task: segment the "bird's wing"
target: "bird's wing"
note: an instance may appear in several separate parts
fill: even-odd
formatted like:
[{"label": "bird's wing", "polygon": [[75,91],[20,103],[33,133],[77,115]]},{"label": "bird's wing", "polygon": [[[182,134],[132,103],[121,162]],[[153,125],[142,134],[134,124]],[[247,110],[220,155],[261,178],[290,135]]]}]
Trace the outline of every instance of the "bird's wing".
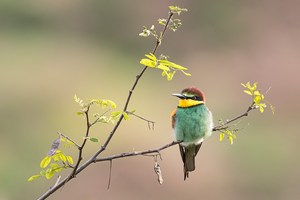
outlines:
[{"label": "bird's wing", "polygon": [[172,127],[173,129],[175,125],[175,118],[177,109],[174,109],[172,113],[171,113]]},{"label": "bird's wing", "polygon": [[199,143],[201,144],[196,145],[195,152],[195,156],[196,156],[201,147],[203,142]]}]

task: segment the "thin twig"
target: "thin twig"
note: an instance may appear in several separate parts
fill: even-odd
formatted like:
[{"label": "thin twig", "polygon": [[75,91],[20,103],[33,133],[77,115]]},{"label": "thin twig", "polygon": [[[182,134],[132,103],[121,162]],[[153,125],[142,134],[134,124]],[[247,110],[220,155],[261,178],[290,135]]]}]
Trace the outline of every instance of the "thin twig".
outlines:
[{"label": "thin twig", "polygon": [[103,113],[98,117],[96,118],[94,122],[90,123],[90,126],[92,126],[97,123],[100,118],[110,111],[112,110],[110,109],[109,109]]},{"label": "thin twig", "polygon": [[75,141],[70,138],[59,131],[57,131],[57,135],[58,134],[71,142],[79,149],[80,147]]},{"label": "thin twig", "polygon": [[111,189],[110,188],[111,183],[112,169],[113,160],[110,160],[110,164],[109,173],[109,178],[107,190]]},{"label": "thin twig", "polygon": [[62,176],[58,176],[58,177],[54,185],[52,186],[55,187],[56,187],[60,181],[61,177]]},{"label": "thin twig", "polygon": [[[148,124],[148,126],[150,130],[154,130],[154,126],[155,122],[147,119],[138,115],[134,114],[136,113],[130,112],[127,111],[126,113],[134,116],[142,120],[147,122]],[[151,125],[153,126],[150,126]]]}]

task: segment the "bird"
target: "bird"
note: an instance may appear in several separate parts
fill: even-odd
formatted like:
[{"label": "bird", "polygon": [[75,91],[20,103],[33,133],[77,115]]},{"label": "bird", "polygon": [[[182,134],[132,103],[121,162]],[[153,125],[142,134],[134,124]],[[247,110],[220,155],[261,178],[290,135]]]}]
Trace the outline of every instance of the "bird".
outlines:
[{"label": "bird", "polygon": [[184,180],[189,177],[189,172],[195,171],[195,158],[204,140],[212,134],[213,124],[213,118],[211,112],[206,105],[206,99],[204,93],[197,88],[193,86],[183,89],[181,93],[176,93],[171,95],[179,98],[179,102],[177,108],[171,113],[172,125],[173,130],[174,128],[175,137],[176,141],[179,141],[179,148],[181,156],[183,163],[184,176]]}]

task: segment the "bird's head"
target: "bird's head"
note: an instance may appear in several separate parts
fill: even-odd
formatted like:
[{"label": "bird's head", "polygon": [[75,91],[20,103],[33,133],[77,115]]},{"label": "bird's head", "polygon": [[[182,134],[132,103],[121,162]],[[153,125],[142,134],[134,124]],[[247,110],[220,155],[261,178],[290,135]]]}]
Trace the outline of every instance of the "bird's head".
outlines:
[{"label": "bird's head", "polygon": [[198,89],[195,87],[187,87],[189,88],[185,88],[182,92],[178,94],[179,93],[172,94],[172,95],[177,97],[180,98],[178,106],[179,107],[187,108],[190,107],[202,104],[205,104],[206,99],[205,98],[204,93],[203,93]]}]

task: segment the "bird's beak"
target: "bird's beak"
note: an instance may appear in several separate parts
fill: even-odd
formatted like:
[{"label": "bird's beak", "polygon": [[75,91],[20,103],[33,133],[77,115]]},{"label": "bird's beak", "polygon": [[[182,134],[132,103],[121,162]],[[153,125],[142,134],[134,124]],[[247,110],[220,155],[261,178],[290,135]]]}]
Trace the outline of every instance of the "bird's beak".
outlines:
[{"label": "bird's beak", "polygon": [[187,98],[182,94],[175,93],[171,95],[174,96],[175,96],[181,99]]}]

